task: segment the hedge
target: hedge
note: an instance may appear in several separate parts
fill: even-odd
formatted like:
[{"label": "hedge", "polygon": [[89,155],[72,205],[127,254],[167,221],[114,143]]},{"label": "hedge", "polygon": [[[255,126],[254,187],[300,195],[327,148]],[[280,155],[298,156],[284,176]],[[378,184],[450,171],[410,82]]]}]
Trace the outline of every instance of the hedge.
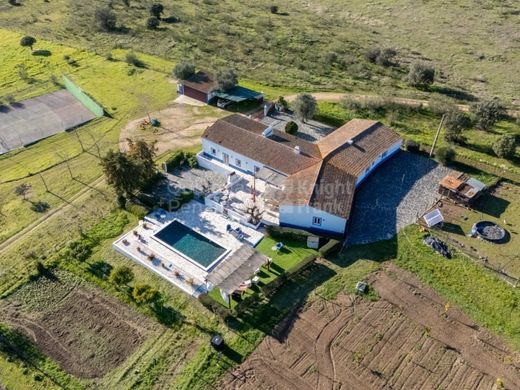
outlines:
[{"label": "hedge", "polygon": [[296,229],[283,227],[273,226],[267,226],[267,233],[270,237],[281,240],[285,239],[290,240],[298,241],[302,241],[306,242],[308,237],[313,235],[305,231],[300,230]]},{"label": "hedge", "polygon": [[186,164],[191,168],[194,168],[198,167],[198,161],[195,153],[190,152],[186,152],[182,150],[177,150],[172,155],[166,162],[167,171],[170,171],[176,168],[178,168]]},{"label": "hedge", "polygon": [[325,257],[340,250],[340,249],[342,245],[342,241],[331,239],[324,245],[320,248],[319,247],[319,252],[322,257]]}]

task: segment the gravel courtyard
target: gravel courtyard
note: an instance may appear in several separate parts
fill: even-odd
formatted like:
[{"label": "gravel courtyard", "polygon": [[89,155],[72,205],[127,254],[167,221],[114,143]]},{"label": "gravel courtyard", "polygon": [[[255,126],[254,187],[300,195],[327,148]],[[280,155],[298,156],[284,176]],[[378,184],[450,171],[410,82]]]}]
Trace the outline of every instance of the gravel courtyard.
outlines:
[{"label": "gravel courtyard", "polygon": [[451,170],[425,157],[406,152],[401,152],[378,168],[361,186],[356,195],[351,216],[347,230],[347,244],[363,244],[391,238],[402,228],[413,223],[431,207],[440,196],[437,192],[439,181]]}]

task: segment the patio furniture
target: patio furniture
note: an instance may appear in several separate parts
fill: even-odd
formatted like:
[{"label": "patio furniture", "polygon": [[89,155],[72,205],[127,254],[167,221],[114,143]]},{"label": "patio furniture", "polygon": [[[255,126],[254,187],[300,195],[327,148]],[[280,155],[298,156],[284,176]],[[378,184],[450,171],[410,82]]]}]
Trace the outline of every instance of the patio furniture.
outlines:
[{"label": "patio furniture", "polygon": [[251,280],[254,285],[257,285],[260,280],[260,277],[258,276],[254,276]]},{"label": "patio furniture", "polygon": [[232,231],[232,227],[231,224],[227,224],[226,229],[227,233],[230,233]]}]

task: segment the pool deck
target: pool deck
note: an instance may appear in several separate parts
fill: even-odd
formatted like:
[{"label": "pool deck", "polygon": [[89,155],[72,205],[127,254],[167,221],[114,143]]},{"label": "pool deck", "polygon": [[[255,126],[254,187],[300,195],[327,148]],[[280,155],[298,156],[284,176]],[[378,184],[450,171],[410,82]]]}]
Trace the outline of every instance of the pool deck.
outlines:
[{"label": "pool deck", "polygon": [[[171,213],[163,210],[156,210],[144,218],[136,228],[120,237],[113,244],[114,249],[123,255],[146,267],[192,296],[197,297],[206,291],[205,279],[212,270],[206,271],[183,256],[173,251],[153,237],[157,231],[172,221],[177,220],[228,250],[227,255],[218,263],[223,262],[243,244],[247,244],[254,247],[263,239],[264,233],[231,221],[220,214],[208,208],[200,202],[193,201],[183,206],[180,210]],[[226,231],[228,223],[234,228],[239,226],[246,237],[241,241]],[[154,256],[154,260],[149,260],[150,255]]]}]

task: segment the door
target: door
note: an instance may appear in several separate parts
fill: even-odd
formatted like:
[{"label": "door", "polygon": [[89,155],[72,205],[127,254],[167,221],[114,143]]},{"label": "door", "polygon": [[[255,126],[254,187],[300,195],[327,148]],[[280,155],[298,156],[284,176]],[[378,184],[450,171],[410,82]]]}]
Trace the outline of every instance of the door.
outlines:
[{"label": "door", "polygon": [[223,160],[226,165],[229,165],[229,155],[225,153],[223,153]]}]

